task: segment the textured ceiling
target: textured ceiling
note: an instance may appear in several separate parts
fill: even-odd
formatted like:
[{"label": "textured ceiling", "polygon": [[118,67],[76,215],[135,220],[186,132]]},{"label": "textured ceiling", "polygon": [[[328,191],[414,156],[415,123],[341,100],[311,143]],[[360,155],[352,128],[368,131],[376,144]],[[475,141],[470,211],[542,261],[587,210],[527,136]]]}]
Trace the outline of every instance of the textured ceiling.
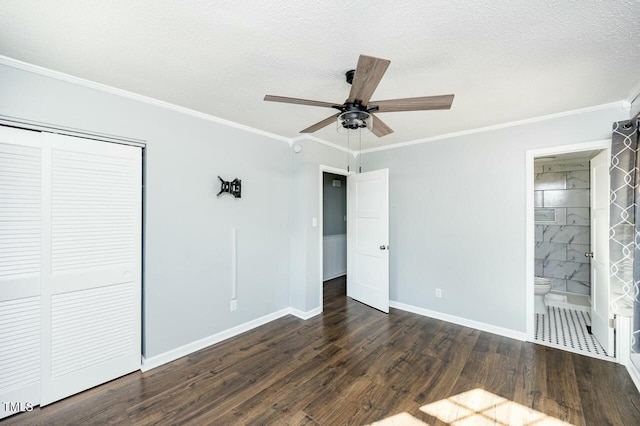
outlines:
[{"label": "textured ceiling", "polygon": [[[82,1],[41,1],[17,0],[0,2],[0,55],[152,97],[287,137],[298,136],[298,131],[332,114],[330,109],[262,102],[265,93],[342,103],[350,90],[343,73],[354,67],[360,53],[391,60],[391,65],[372,99],[384,99],[456,93],[451,111],[405,112],[380,114],[395,133],[380,139],[368,134],[363,140],[364,149],[618,101],[626,98],[640,79],[640,6],[637,0],[599,1],[516,1],[512,0],[362,1],[341,0],[183,1],[156,0]],[[346,138],[329,125],[314,136],[344,145]]]}]

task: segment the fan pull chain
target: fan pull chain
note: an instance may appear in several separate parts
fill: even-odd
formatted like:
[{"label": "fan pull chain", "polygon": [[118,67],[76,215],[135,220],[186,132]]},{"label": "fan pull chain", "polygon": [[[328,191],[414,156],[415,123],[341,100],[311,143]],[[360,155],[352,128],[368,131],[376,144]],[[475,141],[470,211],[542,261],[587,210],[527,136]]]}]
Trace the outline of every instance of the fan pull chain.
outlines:
[{"label": "fan pull chain", "polygon": [[362,149],[361,150],[362,144],[362,128],[360,128],[359,131],[359,151],[358,155],[359,159],[359,173],[362,173],[362,157],[361,153]]},{"label": "fan pull chain", "polygon": [[350,134],[348,130],[347,132],[347,142],[348,140],[347,149],[347,172],[351,171],[350,170],[350,161],[349,157],[350,153]]},{"label": "fan pull chain", "polygon": [[348,141],[347,160],[347,170],[349,173],[350,169],[350,154],[351,156],[350,149],[350,133],[351,132],[347,131]]}]

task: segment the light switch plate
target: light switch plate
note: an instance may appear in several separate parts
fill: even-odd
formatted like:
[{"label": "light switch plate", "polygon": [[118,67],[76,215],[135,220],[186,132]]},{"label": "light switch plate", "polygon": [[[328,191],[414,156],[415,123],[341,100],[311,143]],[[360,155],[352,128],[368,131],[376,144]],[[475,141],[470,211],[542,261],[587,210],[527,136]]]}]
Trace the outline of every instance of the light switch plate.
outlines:
[{"label": "light switch plate", "polygon": [[237,310],[237,299],[232,299],[230,302],[230,311],[232,312],[236,310]]},{"label": "light switch plate", "polygon": [[314,227],[314,228],[318,226],[318,222],[317,218],[313,217],[315,218],[312,218],[312,227]]}]

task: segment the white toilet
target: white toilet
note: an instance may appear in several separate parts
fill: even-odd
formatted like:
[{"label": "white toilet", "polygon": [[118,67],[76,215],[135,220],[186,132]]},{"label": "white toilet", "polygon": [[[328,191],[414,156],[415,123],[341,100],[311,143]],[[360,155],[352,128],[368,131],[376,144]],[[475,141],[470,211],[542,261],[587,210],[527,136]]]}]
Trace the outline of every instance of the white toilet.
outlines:
[{"label": "white toilet", "polygon": [[535,290],[534,307],[534,313],[547,315],[547,310],[544,299],[546,294],[551,290],[551,284],[549,279],[541,277],[536,276],[534,279]]}]

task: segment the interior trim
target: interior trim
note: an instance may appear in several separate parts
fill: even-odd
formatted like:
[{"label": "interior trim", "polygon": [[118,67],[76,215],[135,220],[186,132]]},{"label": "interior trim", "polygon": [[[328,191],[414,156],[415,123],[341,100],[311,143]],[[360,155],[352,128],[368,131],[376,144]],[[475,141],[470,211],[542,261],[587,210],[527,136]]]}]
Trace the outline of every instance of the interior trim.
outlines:
[{"label": "interior trim", "polygon": [[195,341],[148,358],[142,357],[141,370],[143,373],[205,348],[266,324],[287,315],[292,315],[304,320],[306,320],[321,313],[321,309],[317,308],[310,311],[303,311],[289,307],[277,311],[263,316]]},{"label": "interior trim", "polygon": [[273,139],[289,143],[291,139],[283,136],[278,135],[208,114],[170,103],[103,84],[77,77],[64,73],[35,65],[0,55],[0,64],[9,66],[45,76],[103,92],[171,110],[206,120],[253,133]]},{"label": "interior trim", "polygon": [[625,101],[629,103],[629,104],[633,104],[634,102],[640,98],[640,81],[639,81],[630,92]]},{"label": "interior trim", "polygon": [[535,263],[534,259],[535,235],[534,202],[534,158],[541,156],[554,155],[566,153],[607,149],[610,149],[611,143],[611,139],[603,139],[594,141],[565,145],[533,149],[525,151],[525,171],[526,175],[525,186],[525,225],[526,229],[525,238],[526,243],[525,248],[525,286],[525,297],[526,333],[530,341],[535,341],[534,306],[534,289]]},{"label": "interior trim", "polygon": [[[310,140],[333,148],[342,151],[346,153],[348,152],[347,148],[339,145],[319,138],[308,134],[295,137],[290,140],[292,145],[298,142],[306,140]],[[352,155],[356,158],[358,154],[358,151],[351,150]]]},{"label": "interior trim", "polygon": [[638,370],[633,362],[629,362],[626,366],[627,370],[629,373],[635,385],[639,392],[640,392],[640,371]]},{"label": "interior trim", "polygon": [[411,305],[391,300],[389,302],[389,307],[436,319],[479,330],[522,341],[528,341],[527,337],[527,333],[515,330],[505,328],[485,323],[465,318],[439,312]]},{"label": "interior trim", "polygon": [[[0,65],[5,65],[93,89],[160,107],[246,131],[273,139],[285,142],[291,145],[298,141],[309,140],[329,146],[342,151],[347,152],[346,148],[342,146],[311,135],[300,135],[292,138],[279,135],[241,124],[215,116],[135,93],[70,75],[8,57],[0,54]],[[640,94],[640,82],[626,99],[614,102],[525,119],[457,132],[448,133],[441,135],[367,149],[361,151],[351,150],[354,156],[361,154],[396,148],[463,136],[552,119],[588,112],[601,110],[617,106],[623,109],[630,104],[632,100]]]},{"label": "interior trim", "polygon": [[564,117],[574,115],[618,107],[624,110],[625,100],[578,109],[551,114],[513,121],[498,124],[479,128],[456,132],[400,143],[362,150],[361,154],[391,149],[447,139],[496,130],[543,121],[555,119]]},{"label": "interior trim", "polygon": [[146,141],[144,140],[113,135],[61,126],[57,125],[30,120],[16,117],[8,116],[0,114],[0,125],[22,128],[22,129],[46,132],[101,141],[121,144],[143,148],[146,148]]}]

